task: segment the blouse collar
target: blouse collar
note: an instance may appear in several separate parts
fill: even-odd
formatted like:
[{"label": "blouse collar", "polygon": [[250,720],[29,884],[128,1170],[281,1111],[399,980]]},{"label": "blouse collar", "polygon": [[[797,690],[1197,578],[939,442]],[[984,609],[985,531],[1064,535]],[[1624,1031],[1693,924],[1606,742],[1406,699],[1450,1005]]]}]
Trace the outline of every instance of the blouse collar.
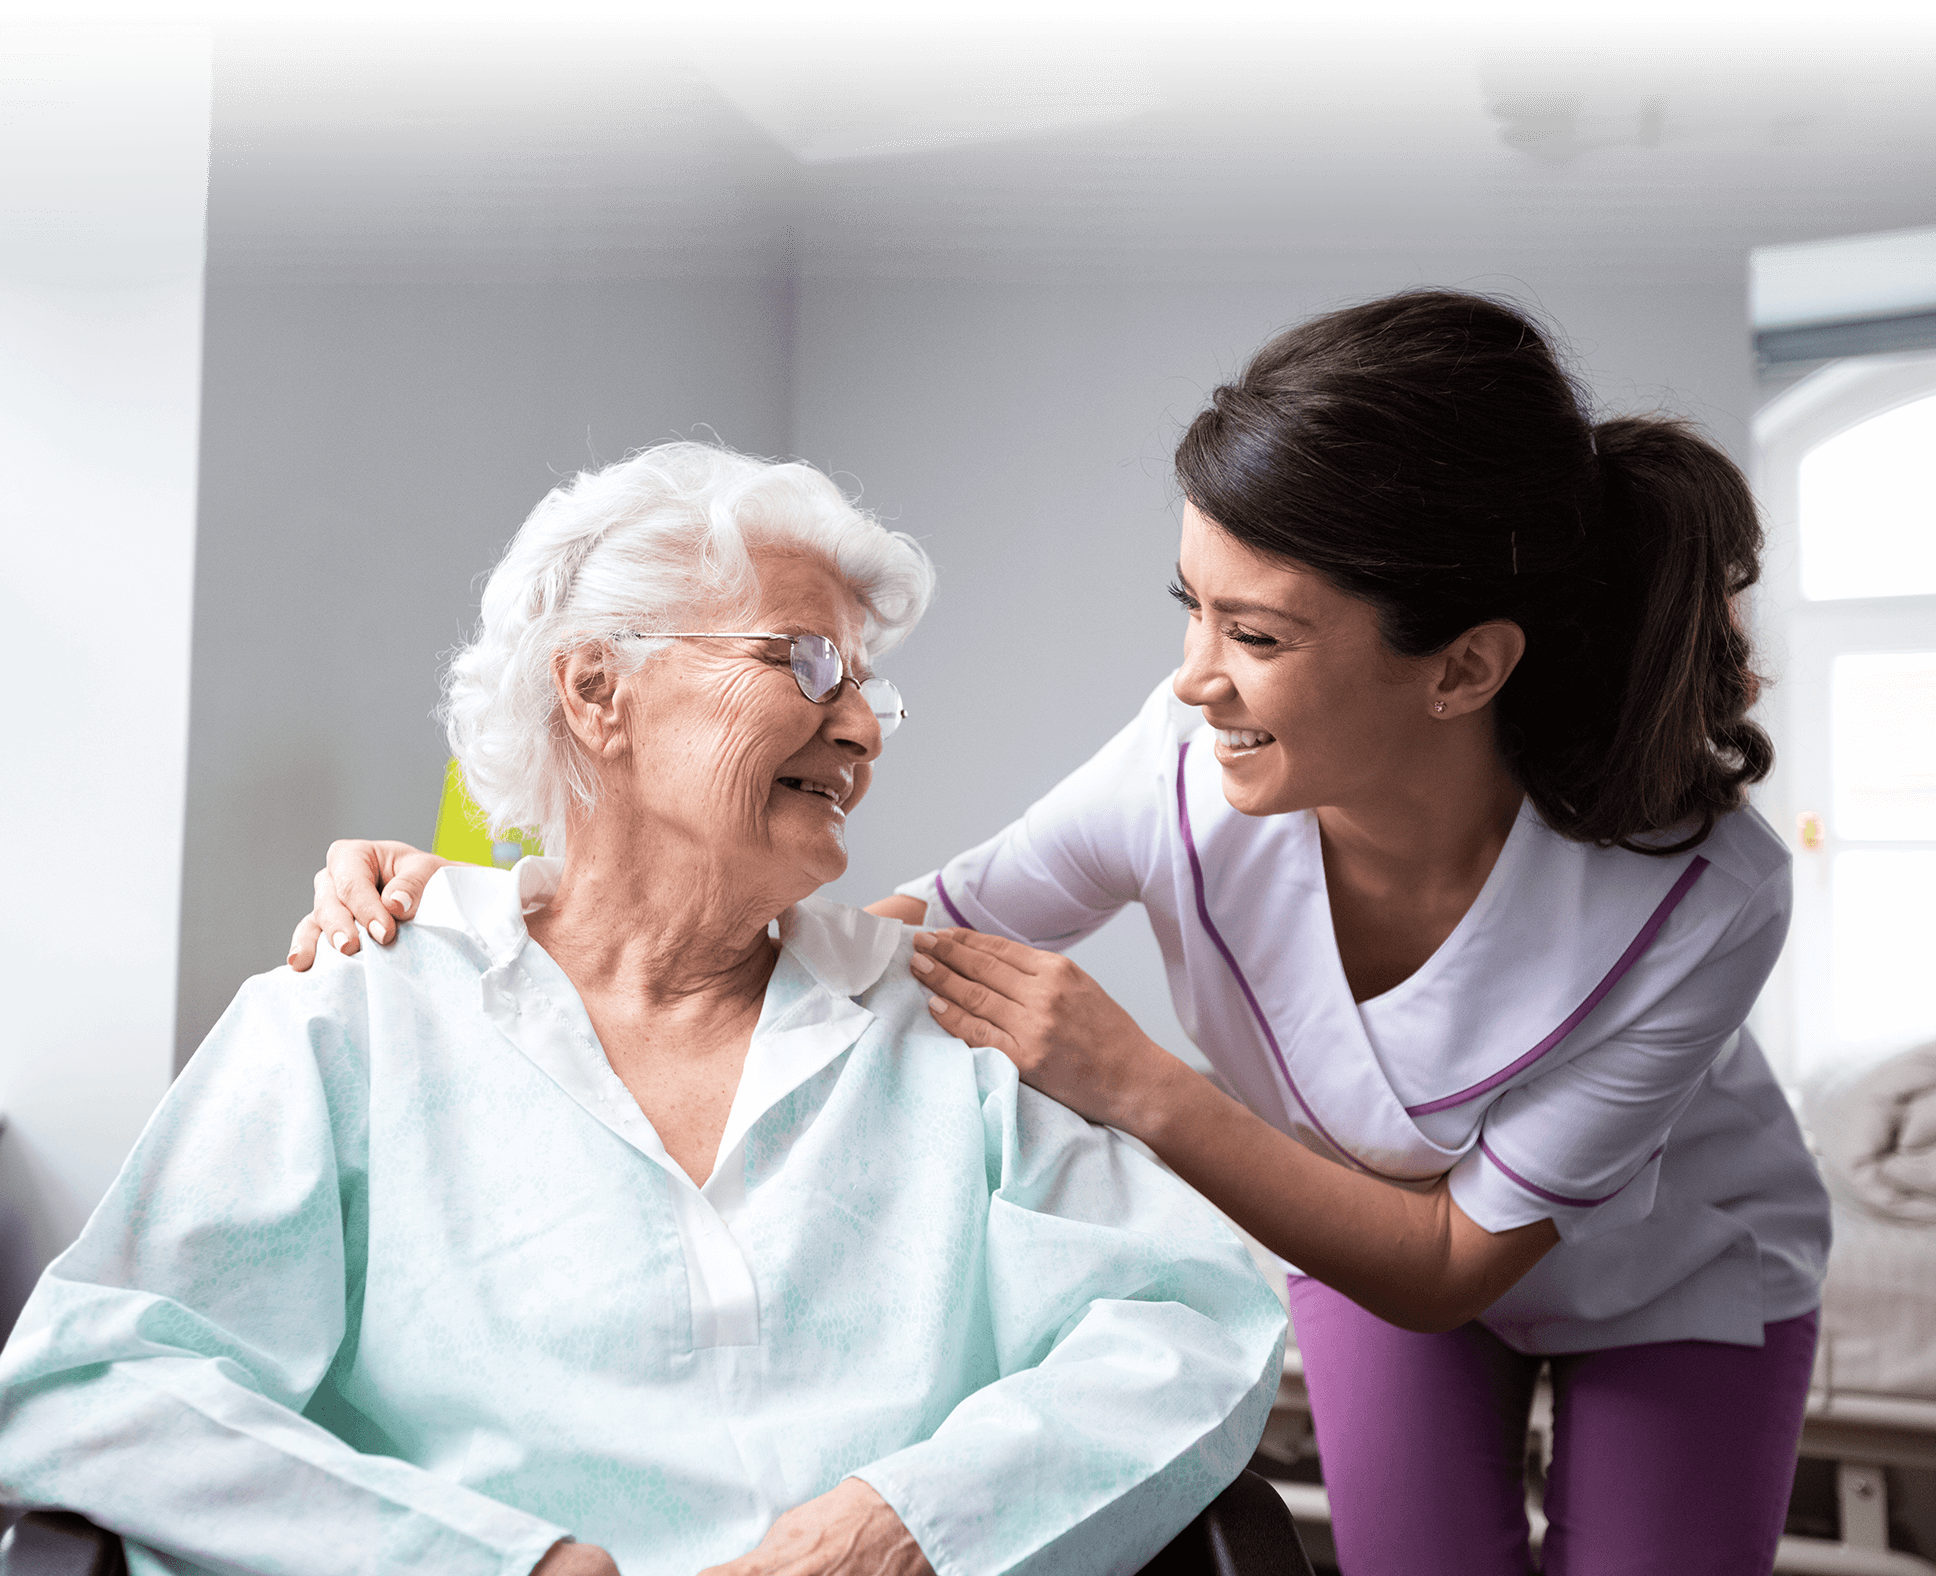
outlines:
[{"label": "blouse collar", "polygon": [[[418,912],[418,922],[463,932],[483,948],[493,966],[505,964],[521,950],[528,937],[526,918],[545,906],[557,892],[563,869],[562,859],[525,857],[507,872],[456,863],[442,868],[427,887]],[[904,934],[904,925],[825,898],[810,895],[783,912],[776,922],[782,950],[793,955],[817,981],[838,997],[854,997],[869,989],[884,975]]]}]

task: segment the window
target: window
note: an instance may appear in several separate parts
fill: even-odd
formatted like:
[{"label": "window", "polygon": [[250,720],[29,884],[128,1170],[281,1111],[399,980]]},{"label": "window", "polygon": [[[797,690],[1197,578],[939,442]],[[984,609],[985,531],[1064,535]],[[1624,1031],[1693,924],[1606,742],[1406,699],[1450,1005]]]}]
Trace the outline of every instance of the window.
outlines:
[{"label": "window", "polygon": [[1779,752],[1777,771],[1757,800],[1796,853],[1796,911],[1788,949],[1755,1018],[1777,1067],[1793,1082],[1851,1056],[1936,1038],[1936,356],[1924,354],[1832,362],[1772,402],[1755,423],[1770,549],[1757,613],[1766,661],[1780,680],[1762,709]]},{"label": "window", "polygon": [[1861,421],[1812,448],[1801,458],[1798,475],[1801,592],[1810,601],[1936,593],[1936,509],[1932,509],[1932,456],[1936,456],[1936,392]]}]

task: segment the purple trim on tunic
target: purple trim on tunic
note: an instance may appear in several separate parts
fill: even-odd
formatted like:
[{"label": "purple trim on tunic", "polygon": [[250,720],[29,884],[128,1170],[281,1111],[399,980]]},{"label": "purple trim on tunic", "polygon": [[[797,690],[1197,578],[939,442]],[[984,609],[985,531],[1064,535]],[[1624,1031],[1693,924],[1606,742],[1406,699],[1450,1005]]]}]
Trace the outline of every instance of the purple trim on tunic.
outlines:
[{"label": "purple trim on tunic", "polygon": [[1501,1160],[1482,1137],[1478,1148],[1509,1180],[1547,1202],[1570,1207],[1589,1208],[1604,1204],[1619,1194],[1655,1159],[1664,1151],[1664,1145],[1654,1151],[1632,1177],[1608,1194],[1598,1198],[1589,1199],[1571,1198],[1542,1188],[1516,1173]]},{"label": "purple trim on tunic", "polygon": [[958,926],[971,930],[976,929],[960,912],[949,896],[940,872],[938,870],[935,877],[937,893],[943,906]]},{"label": "purple trim on tunic", "polygon": [[1177,797],[1180,828],[1191,867],[1198,916],[1204,931],[1225,962],[1241,992],[1293,1097],[1318,1133],[1353,1167],[1377,1176],[1329,1133],[1303,1096],[1291,1074],[1276,1037],[1241,968],[1208,913],[1205,891],[1205,882],[1189,818],[1184,770],[1190,745],[1187,740],[1180,745],[1177,768]]},{"label": "purple trim on tunic", "polygon": [[1600,1003],[1650,945],[1663,924],[1710,862],[1697,855],[1650,916],[1616,963],[1580,1005],[1559,1026],[1525,1054],[1480,1082],[1449,1096],[1405,1108],[1408,1116],[1419,1116],[1449,1109],[1486,1093],[1504,1083],[1551,1051]]}]

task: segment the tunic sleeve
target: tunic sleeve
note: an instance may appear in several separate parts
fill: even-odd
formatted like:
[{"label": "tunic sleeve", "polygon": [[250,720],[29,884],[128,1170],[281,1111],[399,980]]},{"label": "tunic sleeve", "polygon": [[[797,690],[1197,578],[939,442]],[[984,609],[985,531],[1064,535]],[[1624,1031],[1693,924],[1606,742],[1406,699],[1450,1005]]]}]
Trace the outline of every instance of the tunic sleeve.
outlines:
[{"label": "tunic sleeve", "polygon": [[426,1569],[483,1576],[523,1576],[565,1532],[391,1456],[362,1453],[304,1413],[357,1327],[367,1231],[367,1063],[359,968],[327,952],[309,977],[279,972],[250,981],[173,1087],[80,1239],[47,1269],[0,1358],[0,1481],[14,1499],[72,1507],[135,1542],[137,1563],[233,1572],[294,1573]]},{"label": "tunic sleeve", "polygon": [[1729,1053],[1785,942],[1791,900],[1786,864],[1755,889],[1710,951],[1634,1023],[1556,1069],[1505,1092],[1485,1114],[1478,1141],[1449,1175],[1452,1198],[1473,1221],[1494,1233],[1550,1217],[1565,1242],[1579,1242],[1645,1217],[1653,1210],[1660,1159],[1672,1128],[1722,1057]]},{"label": "tunic sleeve", "polygon": [[927,925],[961,926],[1059,952],[1097,930],[1127,904],[1138,900],[1153,863],[1162,827],[1166,768],[1174,764],[1177,703],[1166,679],[1150,696],[1135,718],[1095,755],[993,838],[955,857],[939,870],[896,889],[927,904]]},{"label": "tunic sleeve", "polygon": [[984,1274],[998,1378],[960,1402],[930,1438],[859,1471],[901,1516],[940,1576],[1032,1571],[1067,1576],[1140,1568],[1243,1468],[1256,1445],[1281,1373],[1285,1323],[1281,1305],[1234,1236],[1194,1193],[1112,1131],[1096,1127],[1018,1083],[1012,1065],[993,1051],[978,1051],[993,1194],[986,1227]]}]

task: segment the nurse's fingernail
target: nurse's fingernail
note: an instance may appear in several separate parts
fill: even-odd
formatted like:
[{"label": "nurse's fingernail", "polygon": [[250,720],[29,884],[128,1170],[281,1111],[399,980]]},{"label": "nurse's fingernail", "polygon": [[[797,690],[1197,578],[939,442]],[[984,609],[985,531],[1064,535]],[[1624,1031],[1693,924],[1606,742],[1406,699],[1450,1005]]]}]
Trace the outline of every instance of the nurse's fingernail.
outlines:
[{"label": "nurse's fingernail", "polygon": [[286,965],[293,966],[297,960],[298,955],[295,951],[291,951],[286,958]]},{"label": "nurse's fingernail", "polygon": [[339,952],[347,945],[348,936],[343,932],[339,931],[332,935],[332,944]]},{"label": "nurse's fingernail", "polygon": [[937,1015],[944,1013],[950,1004],[938,996],[931,996],[928,1001],[929,1010]]},{"label": "nurse's fingernail", "polygon": [[384,900],[389,904],[400,914],[408,914],[411,907],[411,897],[406,891],[398,891],[391,894]]},{"label": "nurse's fingernail", "polygon": [[380,943],[385,940],[386,932],[381,922],[373,920],[369,922],[368,929],[371,936]]},{"label": "nurse's fingernail", "polygon": [[931,971],[934,967],[933,959],[917,953],[911,958],[911,963],[914,970],[924,974]]}]

